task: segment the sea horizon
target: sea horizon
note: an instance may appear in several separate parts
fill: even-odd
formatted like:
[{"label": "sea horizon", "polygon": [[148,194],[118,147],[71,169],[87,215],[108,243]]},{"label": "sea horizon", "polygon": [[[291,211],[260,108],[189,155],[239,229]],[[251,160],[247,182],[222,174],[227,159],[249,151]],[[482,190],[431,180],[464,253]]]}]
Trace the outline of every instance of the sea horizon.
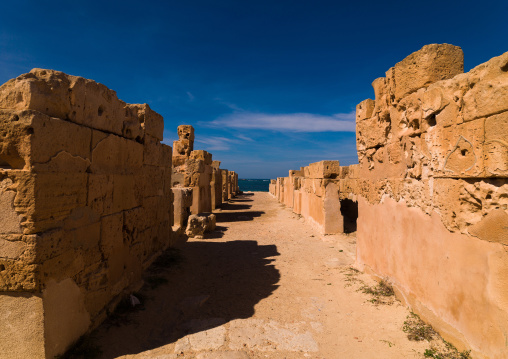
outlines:
[{"label": "sea horizon", "polygon": [[269,187],[270,179],[239,179],[238,181],[238,185],[240,190],[246,192],[267,192],[269,191]]}]

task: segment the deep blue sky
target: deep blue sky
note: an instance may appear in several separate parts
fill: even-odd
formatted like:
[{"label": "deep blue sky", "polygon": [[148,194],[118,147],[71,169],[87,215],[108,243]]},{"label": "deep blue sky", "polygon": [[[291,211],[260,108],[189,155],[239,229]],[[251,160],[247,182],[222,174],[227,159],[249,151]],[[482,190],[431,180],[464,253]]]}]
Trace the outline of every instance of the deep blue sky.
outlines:
[{"label": "deep blue sky", "polygon": [[147,103],[165,118],[165,142],[172,145],[178,124],[190,124],[195,127],[196,137],[195,149],[206,149],[222,162],[221,167],[237,171],[241,178],[273,178],[287,175],[288,171],[324,159],[337,159],[344,165],[357,163],[353,112],[357,103],[374,95],[371,82],[400,60],[428,43],[450,43],[460,46],[465,53],[465,71],[508,50],[508,4],[507,0],[469,1],[320,1],[234,0],[196,1],[190,0],[168,1],[19,1],[4,1],[0,7],[0,84],[35,67],[53,69],[95,80],[115,90],[121,99],[130,103]]}]

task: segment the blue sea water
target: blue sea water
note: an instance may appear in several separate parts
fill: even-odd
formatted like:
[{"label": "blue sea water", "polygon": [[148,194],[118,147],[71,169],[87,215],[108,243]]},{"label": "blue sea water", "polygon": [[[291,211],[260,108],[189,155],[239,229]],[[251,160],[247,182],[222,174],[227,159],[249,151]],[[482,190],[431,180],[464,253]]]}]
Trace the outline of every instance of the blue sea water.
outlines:
[{"label": "blue sea water", "polygon": [[268,192],[269,190],[270,179],[239,179],[238,181],[239,189],[242,191],[249,191]]}]

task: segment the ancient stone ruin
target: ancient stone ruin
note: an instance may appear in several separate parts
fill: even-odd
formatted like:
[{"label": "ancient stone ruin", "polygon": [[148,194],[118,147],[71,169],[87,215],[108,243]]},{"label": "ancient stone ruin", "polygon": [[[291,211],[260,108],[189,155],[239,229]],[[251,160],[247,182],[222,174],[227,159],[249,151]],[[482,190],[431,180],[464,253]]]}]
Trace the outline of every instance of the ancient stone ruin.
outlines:
[{"label": "ancient stone ruin", "polygon": [[[35,69],[0,86],[0,353],[7,358],[53,358],[103,321],[122,299],[141,286],[143,271],[167,248],[189,237],[206,238],[206,231],[214,231],[216,218],[212,212],[239,193],[237,173],[222,168],[207,151],[194,150],[194,129],[187,125],[178,126],[178,139],[172,147],[162,144],[164,119],[147,105],[128,104],[118,99],[115,92],[96,82],[50,70]],[[361,101],[356,110],[358,165],[342,166],[332,159],[310,164],[270,182],[270,193],[324,235],[357,231],[356,267],[393,284],[399,298],[460,349],[471,349],[475,357],[507,358],[508,325],[508,52],[464,73],[462,49],[446,44],[425,46],[388,70],[385,77],[373,81],[375,100]]]},{"label": "ancient stone ruin", "polygon": [[[172,245],[178,236],[173,233],[172,225],[185,226],[188,213],[212,210],[211,189],[222,188],[222,184],[212,183],[212,173],[216,182],[220,178],[218,166],[212,171],[211,155],[203,151],[192,151],[193,129],[189,126],[179,127],[180,140],[175,143],[175,157],[170,146],[162,145],[164,119],[147,105],[128,104],[118,99],[115,92],[96,82],[50,70],[35,69],[0,86],[0,352],[3,358],[51,358],[62,353],[83,334],[95,327],[112,311],[122,297],[141,286],[143,272],[163,250]],[[234,190],[223,197],[215,192],[215,198],[227,199],[236,194]]]},{"label": "ancient stone ruin", "polygon": [[400,299],[439,330],[442,336],[460,348],[469,348],[479,357],[507,358],[508,305],[508,52],[463,74],[463,54],[459,47],[445,44],[425,46],[388,70],[386,76],[373,81],[375,100],[368,99],[358,104],[356,114],[357,144],[359,164],[342,168],[337,161],[322,161],[296,171],[289,171],[289,177],[272,180],[269,191],[281,202],[306,218],[325,234],[345,231],[345,221],[357,221],[357,267],[392,282]]},{"label": "ancient stone ruin", "polygon": [[[194,150],[194,130],[192,126],[182,124],[178,129],[179,140],[173,142],[174,151],[173,158],[172,189],[174,196],[174,208],[179,208],[174,214],[174,233],[179,235],[185,232],[189,236],[194,237],[196,232],[195,225],[188,222],[188,218],[192,214],[197,222],[196,216],[204,213],[208,214],[225,202],[232,198],[239,192],[238,185],[238,175],[233,171],[219,168],[221,161],[212,161],[212,154],[202,150]],[[204,226],[202,230],[208,230],[216,226]],[[224,176],[228,177],[225,188],[223,184]]]}]

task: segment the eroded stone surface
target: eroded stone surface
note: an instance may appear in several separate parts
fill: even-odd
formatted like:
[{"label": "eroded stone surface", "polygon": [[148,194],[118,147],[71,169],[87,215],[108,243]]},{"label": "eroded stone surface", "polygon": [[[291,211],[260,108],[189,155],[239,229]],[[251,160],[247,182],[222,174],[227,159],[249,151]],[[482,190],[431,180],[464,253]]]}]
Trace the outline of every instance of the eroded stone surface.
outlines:
[{"label": "eroded stone surface", "polygon": [[210,212],[215,209],[219,208],[221,204],[231,198],[238,193],[238,176],[235,172],[222,169],[220,169],[220,161],[212,161],[212,154],[202,150],[194,150],[194,128],[189,125],[179,125],[178,130],[179,140],[174,142],[174,146],[175,150],[173,160],[172,186],[176,191],[180,191],[180,188],[185,188],[192,192],[190,205],[180,199],[180,194],[178,194],[176,205],[177,210],[181,213],[175,212],[174,222],[183,229],[189,214],[195,215],[205,212]]},{"label": "eroded stone surface", "polygon": [[[508,52],[463,73],[463,55],[460,48],[445,43],[425,46],[388,70],[385,77],[373,81],[375,100],[368,99],[359,104],[356,111],[358,166],[340,167],[330,176],[323,174],[321,162],[305,167],[303,173],[291,170],[288,177],[279,178],[270,185],[272,195],[326,233],[330,219],[342,218],[347,200],[359,203],[357,208],[358,238],[357,266],[394,280],[407,302],[455,344],[492,357],[505,357],[507,353],[502,337],[508,330],[505,319],[508,315],[508,292],[479,288],[482,295],[481,306],[471,295],[471,275],[464,275],[465,268],[493,283],[506,283],[505,266],[499,263],[506,259],[508,204],[508,104],[506,94],[508,90]],[[488,318],[489,332],[478,330],[485,322],[474,320],[479,317]],[[430,298],[426,293],[447,292]],[[331,183],[337,187],[337,191],[327,191]],[[463,263],[463,271],[454,266]],[[439,235],[425,235],[439,230]],[[453,246],[449,248],[451,238],[455,238]],[[335,195],[340,199],[327,201]],[[433,229],[428,228],[431,217]],[[333,206],[339,200],[340,208]],[[491,313],[500,312],[499,318]]]},{"label": "eroded stone surface", "polygon": [[200,239],[204,238],[205,232],[210,232],[215,230],[216,224],[216,218],[215,214],[211,213],[212,214],[205,214],[193,215],[189,216],[188,220],[188,224],[186,230],[186,236],[193,238],[200,238]]},{"label": "eroded stone surface", "polygon": [[[93,81],[51,70],[35,69],[0,86],[0,237],[0,292],[29,292],[40,299],[44,310],[39,313],[44,328],[23,343],[14,336],[0,343],[0,352],[18,356],[7,347],[24,346],[30,351],[41,337],[43,349],[40,355],[50,357],[61,354],[91,326],[101,321],[117,297],[141,284],[141,271],[159,253],[171,244],[172,203],[171,180],[171,147],[161,144],[164,120],[147,105],[129,105],[117,98],[115,92]],[[22,295],[10,299],[27,302]],[[1,313],[10,308],[2,307]]]}]

